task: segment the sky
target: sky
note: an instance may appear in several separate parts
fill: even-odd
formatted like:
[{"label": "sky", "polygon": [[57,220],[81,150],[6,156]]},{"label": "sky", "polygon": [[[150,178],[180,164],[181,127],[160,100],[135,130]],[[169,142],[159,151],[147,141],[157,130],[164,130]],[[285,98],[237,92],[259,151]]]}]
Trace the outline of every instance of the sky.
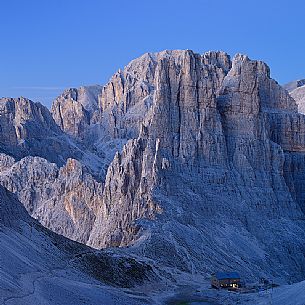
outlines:
[{"label": "sky", "polygon": [[299,0],[183,0],[107,0],[1,0],[0,13],[0,97],[13,97],[24,96],[40,102],[50,107],[51,101],[66,88],[95,84],[105,84],[116,71],[126,65],[133,59],[147,52],[155,52],[167,49],[190,49],[201,54],[210,50],[223,50],[233,56],[237,53],[247,54],[251,58],[265,61],[271,67],[271,76],[282,84],[296,79],[305,78],[305,0]]}]

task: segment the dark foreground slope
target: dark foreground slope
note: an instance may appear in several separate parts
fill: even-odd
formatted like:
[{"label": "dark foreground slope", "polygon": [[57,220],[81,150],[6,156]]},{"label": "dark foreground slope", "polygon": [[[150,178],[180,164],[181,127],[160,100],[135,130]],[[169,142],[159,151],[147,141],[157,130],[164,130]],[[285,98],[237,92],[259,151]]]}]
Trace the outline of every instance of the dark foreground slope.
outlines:
[{"label": "dark foreground slope", "polygon": [[44,228],[36,221],[29,217],[24,208],[11,193],[0,186],[0,303],[5,305],[14,304],[48,304],[52,305],[73,304],[146,304],[147,302],[141,298],[135,299],[124,294],[122,287],[129,288],[141,284],[149,278],[154,277],[150,266],[140,263],[129,257],[116,254],[95,251],[83,245],[71,241]]}]

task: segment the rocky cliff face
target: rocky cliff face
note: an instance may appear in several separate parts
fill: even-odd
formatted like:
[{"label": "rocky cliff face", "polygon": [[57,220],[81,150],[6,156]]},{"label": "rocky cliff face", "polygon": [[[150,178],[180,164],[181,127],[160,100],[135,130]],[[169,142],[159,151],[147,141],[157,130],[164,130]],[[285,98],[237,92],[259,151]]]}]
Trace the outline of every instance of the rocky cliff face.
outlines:
[{"label": "rocky cliff face", "polygon": [[58,164],[62,164],[66,158],[70,155],[80,158],[82,154],[80,150],[72,146],[67,140],[65,136],[56,124],[47,108],[38,103],[35,103],[25,98],[9,99],[11,98],[0,99],[0,134],[1,152],[11,155],[19,159],[27,155],[38,155]]},{"label": "rocky cliff face", "polygon": [[[39,103],[35,103],[25,98],[2,98],[0,101],[0,152],[11,156],[17,160],[27,156],[38,156],[56,164],[62,167],[70,157],[81,161],[94,176],[100,178],[105,176],[105,167],[109,162],[103,156],[96,154],[93,148],[72,137],[58,126],[47,108]],[[92,95],[83,93],[82,98],[84,98]],[[91,106],[85,106],[89,109]],[[86,101],[82,103],[86,105]]]},{"label": "rocky cliff face", "polygon": [[97,110],[98,106],[98,96],[101,91],[101,86],[87,86],[77,89],[73,88],[65,90],[62,95],[57,98],[53,103],[51,111],[53,117],[55,121],[62,130],[71,135],[75,137],[83,138],[85,130],[88,128],[93,113]]},{"label": "rocky cliff face", "polygon": [[111,79],[94,97],[73,89],[67,91],[53,103],[52,114],[63,135],[67,133],[91,151],[86,159],[89,164],[102,164],[106,174],[98,176],[102,182],[97,182],[78,161],[70,159],[59,168],[43,159],[28,157],[17,162],[7,155],[0,156],[1,183],[14,192],[32,215],[54,231],[97,248],[113,246],[132,246],[126,250],[152,259],[162,266],[173,267],[186,272],[206,274],[219,269],[232,269],[240,271],[244,276],[272,276],[286,280],[302,279],[305,267],[304,246],[305,229],[304,212],[305,117],[300,113],[293,98],[271,78],[268,66],[264,62],[250,60],[247,56],[238,54],[232,60],[225,52],[208,52],[202,55],[187,51],[168,51],[144,55],[116,73]]},{"label": "rocky cliff face", "polygon": [[305,114],[305,80],[298,82],[296,88],[293,89],[289,91],[291,96],[294,98],[298,106],[298,111],[303,114]]},{"label": "rocky cliff face", "polygon": [[35,218],[46,227],[62,235],[85,244],[88,240],[93,225],[96,217],[97,211],[102,205],[102,195],[103,185],[95,181],[90,174],[86,173],[81,164],[76,160],[72,159],[68,159],[64,167],[58,168],[55,163],[50,163],[46,160],[38,157],[26,157],[17,162],[12,158],[0,153],[0,184],[10,191],[17,194],[18,199],[22,202],[30,215]]},{"label": "rocky cliff face", "polygon": [[[233,269],[243,268],[251,273],[261,274],[278,263],[286,268],[291,264],[281,257],[288,257],[291,247],[299,253],[300,265],[292,267],[294,276],[304,268],[303,248],[301,240],[304,236],[303,211],[303,180],[301,172],[304,146],[303,125],[304,117],[297,113],[297,107],[294,101],[269,75],[269,68],[262,62],[252,61],[245,56],[237,55],[232,62],[226,54],[210,52],[201,56],[189,51],[158,53],[154,73],[154,93],[151,108],[142,121],[138,140],[129,141],[122,153],[117,155],[108,170],[104,194],[104,198],[108,211],[98,218],[89,240],[92,246],[126,245],[142,236],[146,236],[146,242],[134,245],[136,249],[151,258],[170,265],[175,256],[175,265],[184,270],[211,270],[211,261],[214,269],[229,266]],[[232,263],[231,255],[241,258]],[[297,240],[291,240],[291,234],[298,236]],[[276,229],[277,233],[265,234]],[[252,266],[250,271],[245,261]],[[224,247],[229,254],[223,254]],[[273,268],[273,276],[278,272]]]}]

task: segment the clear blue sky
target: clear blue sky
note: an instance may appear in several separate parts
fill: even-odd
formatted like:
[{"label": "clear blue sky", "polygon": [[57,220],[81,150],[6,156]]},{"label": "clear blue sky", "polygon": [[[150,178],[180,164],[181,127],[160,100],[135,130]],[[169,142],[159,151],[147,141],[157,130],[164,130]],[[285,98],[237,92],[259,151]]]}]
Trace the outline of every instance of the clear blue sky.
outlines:
[{"label": "clear blue sky", "polygon": [[114,0],[2,0],[0,8],[0,96],[26,96],[49,106],[52,99],[58,95],[64,88],[92,84],[104,84],[118,68],[122,68],[131,60],[146,52],[152,52],[168,49],[191,49],[200,53],[210,50],[223,50],[232,55],[238,52],[249,54],[250,58],[264,60],[271,68],[272,76],[281,83],[305,77],[305,0],[279,0],[163,0]]}]

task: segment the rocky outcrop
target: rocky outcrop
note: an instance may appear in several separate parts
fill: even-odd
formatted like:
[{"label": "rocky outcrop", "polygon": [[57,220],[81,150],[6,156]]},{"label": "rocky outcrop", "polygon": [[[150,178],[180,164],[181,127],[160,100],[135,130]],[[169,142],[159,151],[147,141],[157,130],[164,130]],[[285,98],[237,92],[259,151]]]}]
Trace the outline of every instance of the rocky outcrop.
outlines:
[{"label": "rocky outcrop", "polygon": [[[155,59],[155,66],[153,83],[155,90],[154,97],[150,112],[139,123],[142,127],[139,139],[128,142],[124,148],[122,154],[117,154],[109,167],[105,183],[104,201],[108,211],[98,218],[89,242],[92,246],[125,245],[137,239],[138,226],[134,223],[137,219],[146,218],[151,219],[163,209],[158,204],[152,200],[152,190],[157,183],[157,169],[170,166],[168,157],[178,157],[181,161],[193,164],[201,162],[225,162],[223,158],[225,145],[221,129],[220,117],[216,109],[216,93],[226,72],[230,69],[230,61],[228,55],[221,53],[210,52],[201,57],[189,51],[181,52],[177,51],[169,52],[165,51],[154,56],[146,55],[137,61],[143,60],[145,64],[147,59]],[[160,157],[161,150],[167,150],[164,157]],[[119,225],[115,219],[120,219]],[[214,140],[215,146],[210,145]],[[113,202],[118,202],[114,206]],[[138,103],[142,103],[141,99]]]},{"label": "rocky outcrop", "polygon": [[298,111],[303,114],[305,114],[305,85],[298,87],[290,92],[290,94],[295,100],[298,106]]},{"label": "rocky outcrop", "polygon": [[[39,103],[35,103],[25,98],[2,98],[0,101],[0,153],[11,156],[17,160],[29,156],[38,156],[58,165],[63,166],[69,158],[77,159],[96,177],[101,180],[105,175],[106,167],[110,162],[104,155],[98,154],[97,150],[93,147],[73,138],[62,130],[60,128],[53,119],[51,114],[47,108]],[[91,107],[87,106],[88,110]]]},{"label": "rocky outcrop", "polygon": [[78,161],[73,159],[68,159],[64,167],[58,168],[56,164],[50,163],[46,160],[38,157],[26,157],[17,162],[13,163],[11,158],[0,153],[0,167],[6,170],[0,172],[0,183],[10,191],[16,194],[18,198],[23,204],[30,215],[38,220],[41,224],[55,232],[71,239],[85,244],[87,242],[98,211],[102,205],[102,197],[103,185],[95,181],[91,175],[86,172]]},{"label": "rocky outcrop", "polygon": [[157,151],[153,151],[153,148],[147,146],[145,139],[140,139],[136,140],[130,140],[124,147],[122,153],[117,153],[113,161],[108,168],[103,195],[103,207],[99,212],[94,226],[89,238],[88,244],[96,248],[108,246],[125,246],[131,244],[135,241],[140,238],[142,232],[139,232],[140,228],[135,222],[137,220],[145,218],[150,219],[154,219],[156,214],[161,213],[161,208],[152,198],[152,190],[154,186],[155,178],[155,166]]},{"label": "rocky outcrop", "polygon": [[0,100],[1,136],[0,140],[3,146],[16,146],[20,143],[35,136],[37,131],[39,130],[39,134],[42,138],[49,135],[50,133],[59,131],[59,130],[49,113],[46,107],[40,104],[31,102],[31,101],[25,98],[12,99],[8,98],[3,98]]},{"label": "rocky outcrop", "polygon": [[305,111],[304,104],[305,106],[305,91],[304,80],[297,80],[299,81],[292,82],[284,86],[288,91],[290,95],[296,102],[298,109],[298,113],[287,113],[280,116],[273,116],[273,118],[269,120],[271,126],[269,127],[273,140],[281,145],[285,152],[284,175],[288,186],[293,197],[300,205],[303,211],[305,211],[304,171],[305,149],[304,151],[305,143],[305,119],[304,115]]},{"label": "rocky outcrop", "polygon": [[81,87],[78,89],[73,88],[65,90],[62,95],[57,98],[53,103],[51,111],[54,119],[61,129],[67,133],[75,137],[83,138],[85,130],[87,129],[90,124],[91,117],[98,107],[98,96],[101,91],[101,86],[87,86],[85,87]]},{"label": "rocky outcrop", "polygon": [[[150,115],[153,103],[158,74],[157,68],[159,69],[161,61],[174,61],[174,58],[178,58],[178,63],[171,62],[178,70],[181,63],[179,58],[183,56],[181,51],[165,51],[158,53],[147,53],[127,65],[124,69],[117,72],[103,88],[98,96],[98,109],[91,107],[90,121],[91,129],[89,134],[87,129],[86,137],[92,136],[92,125],[99,125],[95,127],[113,138],[118,138],[129,139],[138,137],[142,122]],[[89,116],[85,114],[84,98],[80,98],[79,90],[73,89],[66,91],[53,103],[52,112],[54,119],[61,128],[69,133],[77,136],[81,136],[78,131],[72,131],[73,128],[81,128],[83,133],[83,126],[88,126]],[[219,88],[225,72],[229,71],[231,62],[228,55],[223,52],[207,52],[201,59],[203,65],[209,67],[205,73],[210,73],[209,68],[215,76],[210,85]],[[96,98],[86,98],[87,102],[93,100],[94,106]],[[174,76],[172,71],[170,77]],[[100,132],[97,138],[101,137]],[[203,75],[198,75],[198,77],[203,77]],[[66,111],[60,109],[67,109],[67,113]],[[95,110],[92,114],[92,109]]]},{"label": "rocky outcrop", "polygon": [[8,98],[2,98],[0,101],[0,144],[1,142],[0,152],[7,154],[19,159],[28,155],[36,155],[47,159],[58,164],[62,164],[66,160],[68,156],[72,156],[76,158],[81,158],[83,154],[80,150],[70,144],[66,137],[54,121],[48,109],[39,103],[35,103],[25,98],[18,98],[14,99]]},{"label": "rocky outcrop", "polygon": [[12,165],[12,160],[4,156],[0,158],[3,171],[2,184],[17,194],[30,213],[54,231],[97,248],[131,246],[127,250],[156,261],[159,266],[177,268],[181,271],[206,274],[219,269],[239,270],[246,277],[276,277],[285,280],[301,280],[305,270],[304,245],[305,230],[304,215],[304,203],[305,117],[299,113],[295,100],[270,77],[269,67],[263,62],[250,60],[246,55],[237,54],[232,60],[225,52],[208,52],[202,55],[187,51],[166,51],[154,54],[146,54],[116,73],[101,91],[97,99],[86,104],[75,90],[68,90],[54,102],[52,114],[60,129],[90,148],[91,156],[96,155],[104,160],[105,173],[102,177],[103,183],[97,183],[91,176],[85,175],[80,164],[70,159],[61,169],[45,160],[26,158]]},{"label": "rocky outcrop", "polygon": [[5,171],[10,169],[13,164],[15,163],[15,159],[13,157],[6,155],[2,153],[0,153],[0,171],[1,173],[5,172]]},{"label": "rocky outcrop", "polygon": [[126,66],[124,70],[119,70],[104,87],[99,97],[99,113],[96,114],[94,121],[102,124],[113,138],[136,138],[139,134],[140,125],[146,114],[151,108],[154,91],[154,82],[156,62],[155,54],[148,53],[137,59],[136,59]]},{"label": "rocky outcrop", "polygon": [[[292,266],[293,257],[288,253],[293,249],[301,255],[303,250],[302,240],[304,233],[302,198],[292,189],[303,189],[303,175],[293,167],[301,168],[302,157],[296,157],[295,152],[302,154],[304,148],[303,125],[303,116],[297,113],[297,105],[284,89],[271,79],[268,66],[262,62],[254,61],[243,55],[236,55],[231,63],[227,54],[213,52],[201,55],[188,51],[162,52],[155,56],[154,83],[154,92],[151,109],[142,120],[138,139],[127,142],[122,154],[117,154],[113,162],[109,167],[103,196],[106,210],[102,218],[98,217],[88,243],[94,246],[121,246],[139,241],[132,248],[161,263],[178,267],[183,270],[210,270],[229,266],[233,269],[243,269],[245,274],[266,275],[266,270],[274,270],[268,275],[281,276],[275,265],[281,265],[283,269],[292,268],[295,279],[300,275],[305,263],[299,255],[300,265]],[[293,241],[290,236],[292,232],[298,237]],[[248,246],[240,248],[241,243]],[[199,243],[206,245],[198,248]]]},{"label": "rocky outcrop", "polygon": [[305,79],[300,79],[302,80],[297,80],[289,83],[283,86],[290,94],[293,97],[296,102],[298,106],[298,111],[303,114],[305,114]]}]

